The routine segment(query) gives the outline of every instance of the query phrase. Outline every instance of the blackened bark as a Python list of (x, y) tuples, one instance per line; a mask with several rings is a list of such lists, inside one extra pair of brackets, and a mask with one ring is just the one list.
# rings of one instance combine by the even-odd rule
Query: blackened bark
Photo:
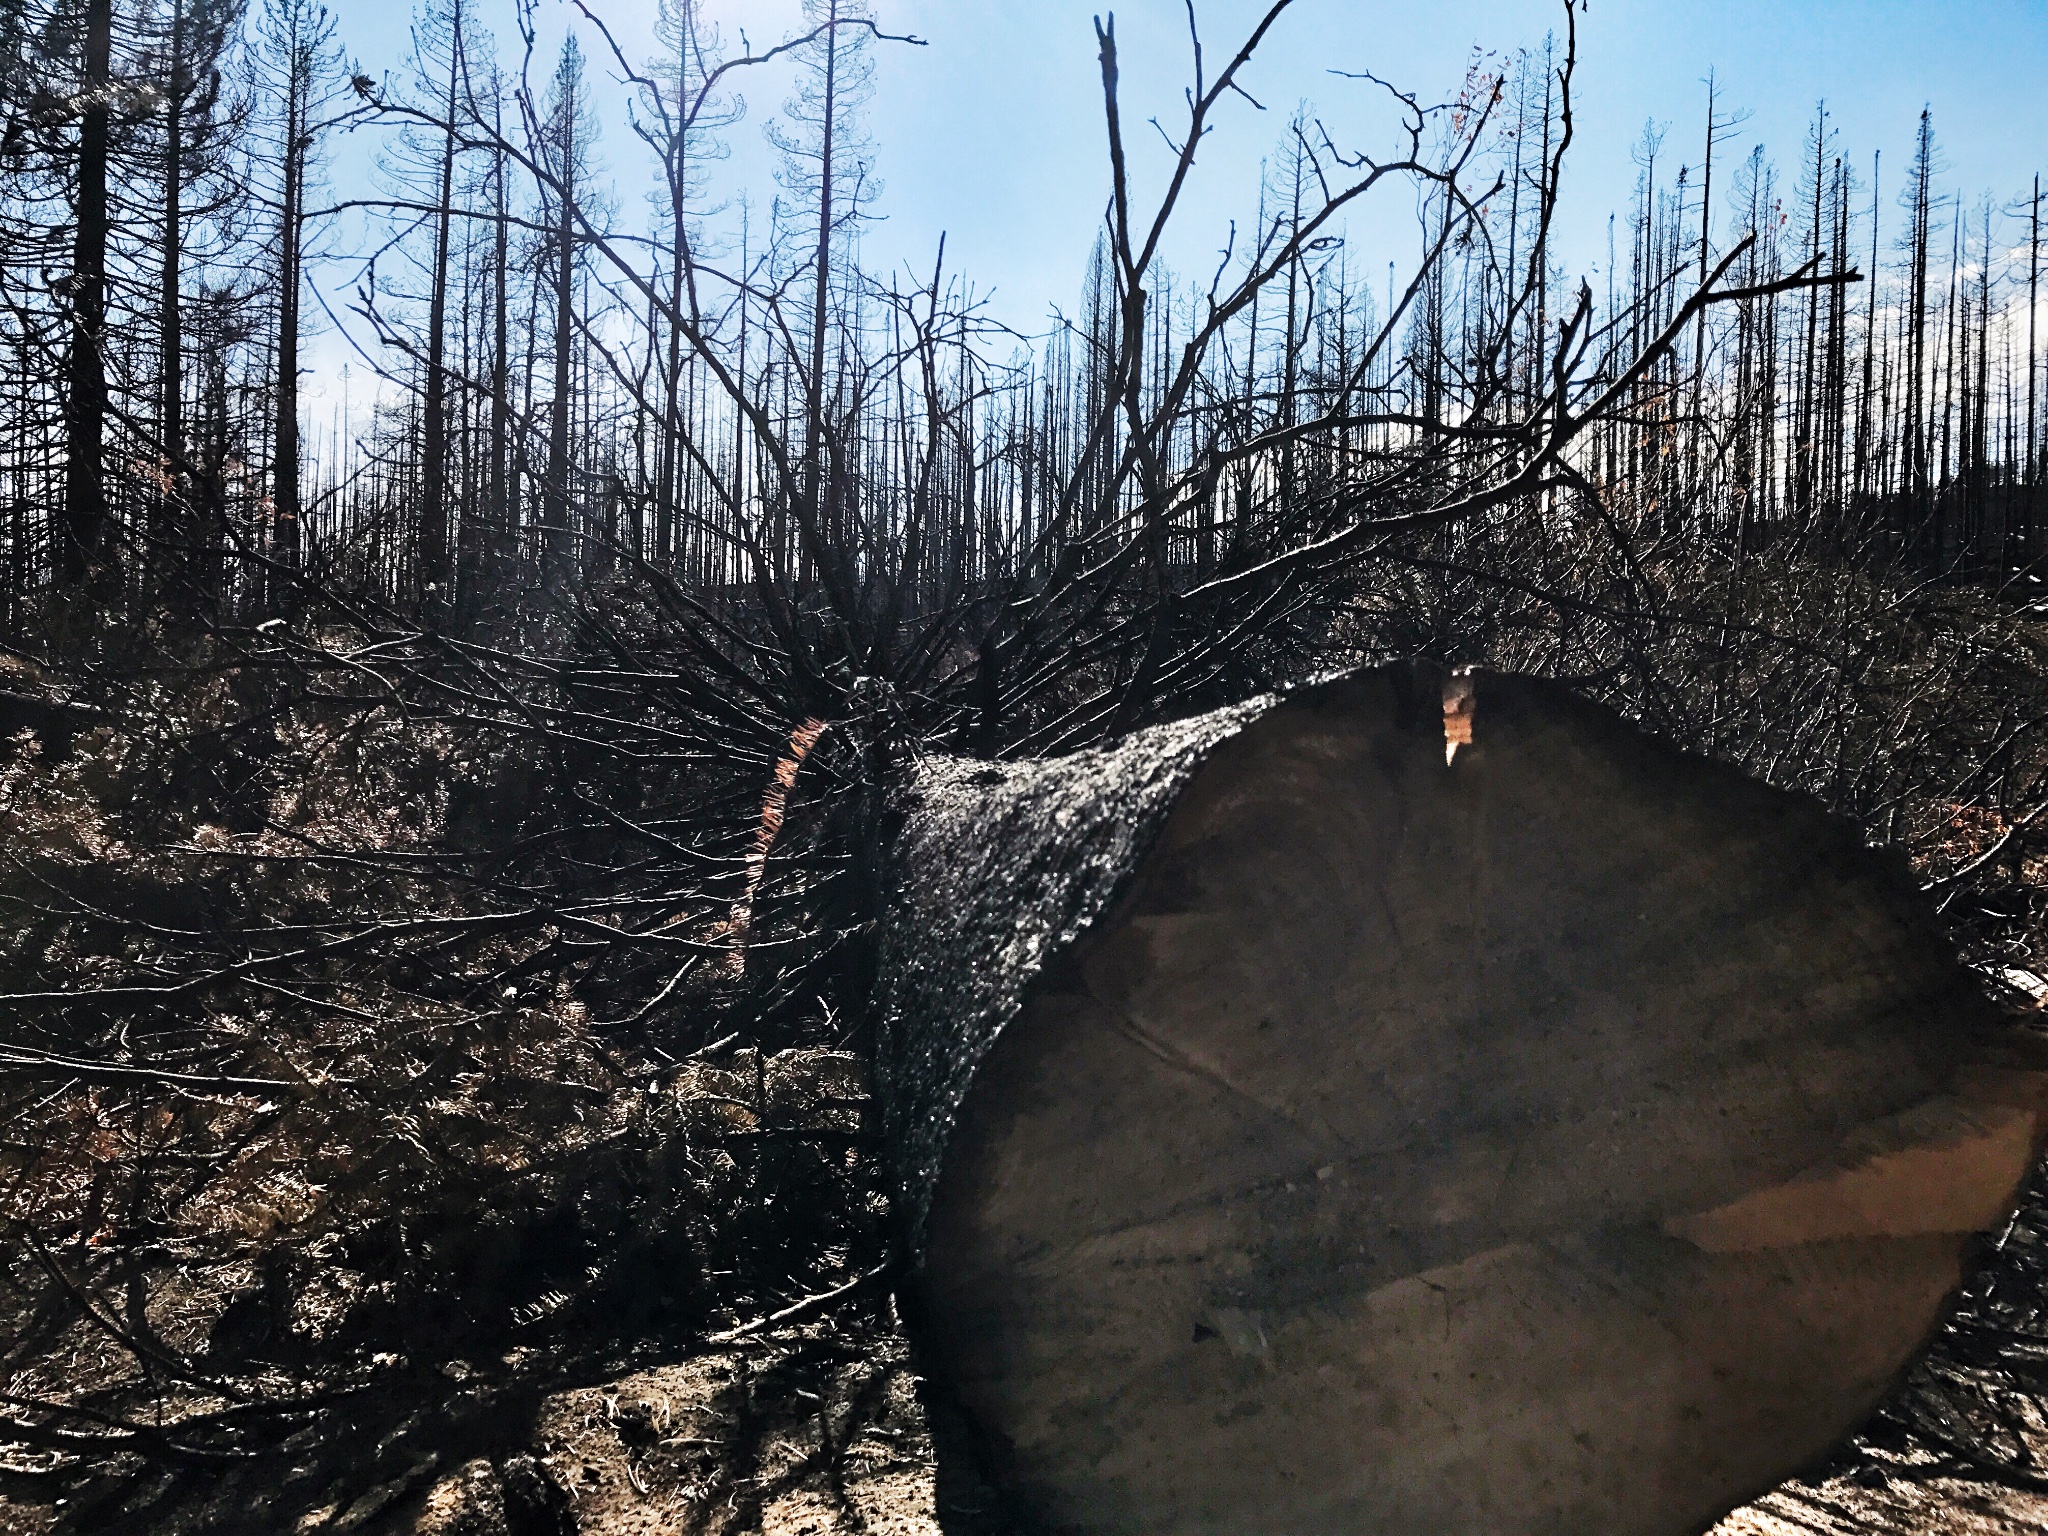
[(108, 401), (104, 357), (106, 314), (106, 259), (109, 230), (108, 177), (112, 18), (112, 0), (89, 0), (86, 16), (84, 87), (87, 99), (80, 126), (65, 439), (64, 517), (57, 552), (57, 576), (63, 586), (85, 586), (107, 559), (107, 509), (104, 478), (104, 432)]
[(447, 465), (448, 456), (446, 346), (448, 275), (451, 239), (453, 184), (457, 140), (454, 126), (462, 61), (462, 9), (458, 0), (452, 14), (451, 58), (445, 105), (446, 122), (439, 175), (436, 230), (431, 286), (422, 440), (423, 456), (417, 580), (423, 609), (431, 614), (444, 606), (450, 597), (450, 522)]
[(297, 567), (303, 554), (300, 506), (299, 368), (302, 207), (311, 83), (310, 48), (296, 45), (289, 60), (278, 269), (279, 304), (272, 476), (272, 558), (284, 568)]
[(509, 219), (506, 198), (506, 161), (500, 153), (495, 166), (496, 219), (493, 255), (493, 350), (490, 419), (489, 514), (491, 521), (487, 537), (483, 541), (483, 572), (479, 584), (485, 593), (494, 593), (513, 552), (513, 516), (509, 483), (510, 398), (508, 305), (509, 265)]
[(188, 481), (183, 431), (182, 244), (182, 200), (184, 177), (184, 113), (189, 85), (185, 60), (186, 0), (173, 0), (166, 94), (159, 306), (160, 395), (160, 444), (163, 480), (159, 537), (168, 542), (193, 542), (184, 523), (185, 491)]
[(553, 242), (554, 355), (553, 360), (553, 393), (549, 413), (549, 460), (545, 492), (542, 537), (543, 578), (551, 587), (567, 580), (576, 554), (570, 524), (570, 397), (574, 331), (575, 195), (577, 80), (565, 77), (565, 89), (560, 102), (555, 172), (557, 225)]

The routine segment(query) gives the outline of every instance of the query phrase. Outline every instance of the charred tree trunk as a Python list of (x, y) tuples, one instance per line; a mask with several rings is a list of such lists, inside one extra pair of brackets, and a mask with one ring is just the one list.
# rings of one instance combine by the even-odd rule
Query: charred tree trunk
[[(834, 156), (838, 123), (837, 72), (839, 53), (838, 0), (832, 0), (826, 23), (822, 110), (820, 122), (818, 224), (814, 269), (808, 372), (805, 378), (805, 433), (800, 496), (813, 527), (824, 529), (821, 467), (825, 360), (829, 312), (833, 224)], [(829, 557), (825, 550), (806, 551), (802, 564), (806, 577), (813, 558), (821, 561)]]
[(104, 457), (105, 421), (108, 403), (105, 365), (106, 261), (109, 232), (109, 151), (112, 14), (111, 0), (91, 0), (86, 9), (84, 49), (85, 106), (80, 126), (65, 428), (65, 463), (62, 531), (57, 541), (57, 578), (62, 585), (78, 587), (94, 580), (108, 555)]
[(463, 57), (462, 10), (459, 1), (452, 10), (451, 50), (442, 151), (439, 173), (423, 418), (422, 499), (419, 528), (418, 584), (422, 611), (431, 616), (445, 607), (450, 589), (449, 553), (451, 548), (448, 485), (447, 381), (446, 358), (447, 300), (457, 138), (456, 122)]
[(553, 289), (554, 311), (553, 397), (549, 409), (547, 482), (545, 487), (541, 561), (543, 580), (552, 588), (567, 582), (577, 553), (570, 524), (570, 418), (574, 323), (576, 122), (578, 77), (565, 67), (559, 113), (555, 198), (557, 226), (553, 236)]
[(1364, 673), (1133, 737), (1117, 748), (1034, 765), (930, 762), (909, 796), (884, 955), (879, 1075), (927, 1367), (956, 1396), (975, 1459), (1026, 1528), (1066, 1531), (1691, 1532), (1810, 1461), (1858, 1424), (1930, 1334), (1980, 1232), (2002, 1220), (2037, 1147), (2041, 1079), (2004, 1058), (1989, 1013), (1898, 869), (1812, 805), (1664, 747), (1553, 684), (1496, 675), (1476, 678), (1476, 743), (1447, 758), (1439, 676), (1405, 666)]
[(475, 609), (486, 596), (495, 598), (505, 569), (513, 559), (515, 539), (509, 483), (510, 405), (508, 290), (510, 272), (509, 237), (505, 157), (500, 153), (494, 168), (495, 222), (492, 264), (492, 345), (488, 513), (491, 524), (481, 546), (483, 551), (482, 574), (471, 607)]
[[(299, 353), (302, 215), (312, 75), (312, 48), (296, 42), (291, 56), (286, 109), (278, 268), (278, 324), (276, 392), (273, 427), (272, 516), (271, 555), (283, 572), (298, 567), (303, 551), (300, 521)], [(277, 598), (285, 598), (288, 590), (280, 577)]]
[(164, 110), (163, 205), (159, 303), (161, 500), (156, 535), (172, 559), (194, 560), (193, 549), (179, 547), (189, 530), (185, 526), (184, 490), (188, 483), (183, 425), (184, 394), (182, 318), (182, 202), (185, 152), (183, 118), (188, 88), (185, 59), (186, 0), (173, 0)]

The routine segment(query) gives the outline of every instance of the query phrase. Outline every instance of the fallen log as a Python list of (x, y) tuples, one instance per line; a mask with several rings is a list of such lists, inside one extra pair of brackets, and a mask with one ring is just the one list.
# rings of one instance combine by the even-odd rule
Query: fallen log
[(1080, 1533), (1689, 1533), (1802, 1468), (1855, 1428), (1935, 1329), (1981, 1234), (2005, 1219), (2042, 1139), (2043, 1087), (1937, 929), (1903, 866), (1816, 806), (1650, 740), (1614, 714), (1541, 680), (1400, 666), (1357, 673), (1048, 763), (926, 762), (905, 804), (883, 963), (878, 1075), (925, 1369), (956, 1402), (978, 1470), (1022, 1529)]

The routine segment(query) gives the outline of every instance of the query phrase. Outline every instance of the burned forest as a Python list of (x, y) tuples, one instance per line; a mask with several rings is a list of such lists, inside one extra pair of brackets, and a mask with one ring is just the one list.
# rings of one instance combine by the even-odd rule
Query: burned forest
[[(891, 0), (802, 0), (769, 17), (709, 0), (424, 0), (413, 14), (306, 0), (6, 0), (0, 47), (0, 1536), (606, 1536), (631, 1533), (2024, 1533), (2048, 1513), (2048, 587), (2041, 181), (1978, 190), (1948, 170), (1934, 99), (1895, 165), (1817, 106), (1800, 141), (1765, 145), (1717, 79), (1635, 143), (1632, 184), (1586, 252), (1591, 13), (1567, 0), (1446, 80), (1389, 81), (1328, 0), (1079, 12), (1094, 158), (1062, 170), (1093, 221), (1048, 308), (1003, 308), (939, 238), (903, 259), (889, 236), (876, 93), (942, 55)], [(1292, 49), (1374, 128), (1273, 96), (1268, 66)], [(1226, 140), (1256, 146), (1258, 173), (1219, 191), (1209, 159)]]

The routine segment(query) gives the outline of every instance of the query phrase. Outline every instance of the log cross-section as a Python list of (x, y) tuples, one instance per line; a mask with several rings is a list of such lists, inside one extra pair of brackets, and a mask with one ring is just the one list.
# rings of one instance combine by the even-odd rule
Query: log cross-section
[(1455, 686), (1472, 740), (1447, 755), (1442, 676), (1402, 665), (1356, 673), (1061, 760), (1017, 766), (931, 761), (907, 796), (884, 956), (879, 1076), (926, 1367), (957, 1404), (971, 1452), (1022, 1530), (1084, 1533), (1685, 1536), (1809, 1462), (1854, 1428), (1931, 1335), (1981, 1233), (2004, 1217), (2040, 1143), (2041, 1078), (2021, 1067), (1897, 861), (1812, 804), (1654, 742), (1612, 713), (1547, 682), (1483, 673)]

